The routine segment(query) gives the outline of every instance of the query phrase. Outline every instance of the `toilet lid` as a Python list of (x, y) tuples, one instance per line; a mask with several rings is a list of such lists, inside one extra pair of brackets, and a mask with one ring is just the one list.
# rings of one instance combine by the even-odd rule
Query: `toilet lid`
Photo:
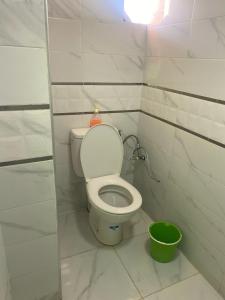
[(90, 128), (90, 129), (85, 136), (82, 141), (80, 153), (82, 169), (86, 180), (103, 176), (110, 175), (119, 175), (121, 171), (123, 159), (123, 145), (122, 140), (119, 134), (117, 129), (110, 125), (106, 124), (101, 124), (96, 126)]

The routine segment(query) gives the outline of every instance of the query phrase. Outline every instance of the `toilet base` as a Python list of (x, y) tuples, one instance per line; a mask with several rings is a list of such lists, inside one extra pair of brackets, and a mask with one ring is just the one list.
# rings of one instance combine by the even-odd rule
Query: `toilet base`
[(122, 238), (122, 230), (123, 224), (120, 224), (110, 223), (106, 221), (97, 214), (93, 208), (91, 208), (89, 214), (89, 221), (91, 228), (95, 235), (97, 239), (97, 240), (106, 245), (108, 245), (112, 246), (117, 244), (121, 242)]

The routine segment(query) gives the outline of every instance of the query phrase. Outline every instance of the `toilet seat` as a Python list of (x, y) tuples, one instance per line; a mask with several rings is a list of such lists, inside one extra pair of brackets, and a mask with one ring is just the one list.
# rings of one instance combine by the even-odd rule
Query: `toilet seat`
[[(90, 201), (92, 205), (101, 210), (110, 214), (114, 214), (121, 215), (128, 214), (138, 210), (141, 206), (142, 202), (142, 198), (140, 194), (137, 190), (136, 188), (120, 177), (116, 175), (109, 175), (111, 176), (106, 176), (95, 178), (91, 180), (87, 183), (87, 190)], [(100, 197), (99, 193), (102, 188), (106, 187), (109, 186), (115, 186), (121, 187), (125, 190), (130, 194), (131, 203), (124, 207), (118, 207), (108, 204)]]
[(81, 165), (83, 170), (84, 176), (87, 182), (92, 179), (101, 177), (109, 175), (119, 175), (121, 171), (122, 167), (124, 151), (123, 147), (123, 143), (120, 135), (117, 129), (110, 125), (106, 124), (101, 124), (90, 128), (84, 137), (82, 141), (80, 152)]

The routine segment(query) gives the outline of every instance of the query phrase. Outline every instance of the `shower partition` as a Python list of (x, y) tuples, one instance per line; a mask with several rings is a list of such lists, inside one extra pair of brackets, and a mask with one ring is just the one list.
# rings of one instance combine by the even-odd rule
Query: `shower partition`
[(46, 9), (44, 0), (36, 1), (28, 1), (24, 0), (16, 1), (7, 0), (0, 2), (0, 18), (1, 22), (0, 45), (0, 176), (0, 231), (0, 299), (5, 300), (19, 300), (58, 299), (59, 281), (57, 243), (56, 202), (53, 161), (51, 121), (50, 115), (46, 28)]

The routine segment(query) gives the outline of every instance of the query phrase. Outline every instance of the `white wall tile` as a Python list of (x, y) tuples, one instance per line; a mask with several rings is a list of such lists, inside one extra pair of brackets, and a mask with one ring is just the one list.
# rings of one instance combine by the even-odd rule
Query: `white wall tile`
[(62, 18), (79, 19), (81, 15), (81, 0), (48, 0), (48, 15), (51, 17), (58, 18)]
[(69, 52), (73, 52), (77, 53), (81, 52), (81, 23), (79, 20), (63, 19), (59, 19), (49, 18), (49, 41), (50, 49), (52, 50)]
[(8, 263), (9, 273), (12, 278), (18, 277), (23, 275), (27, 275), (30, 273), (38, 273), (44, 271), (51, 270), (55, 266), (58, 259), (57, 256), (57, 235), (50, 235), (45, 237), (24, 243), (14, 245), (6, 248), (7, 258)]
[(9, 300), (11, 299), (10, 290), (9, 277), (7, 263), (5, 249), (5, 245), (2, 233), (1, 225), (0, 227), (0, 295), (1, 299), (5, 300)]
[(51, 123), (50, 118), (50, 114), (49, 110), (35, 110), (31, 111), (4, 111), (0, 112), (0, 125), (1, 123), (0, 132), (0, 157), (2, 162), (29, 158), (34, 157), (38, 157), (52, 155)]
[(143, 82), (143, 72), (144, 60), (142, 56), (118, 56), (120, 55), (112, 57), (115, 64), (121, 82), (141, 83)]
[(131, 82), (129, 83), (138, 82), (142, 82), (143, 78), (142, 70), (143, 66), (143, 59), (138, 56), (129, 56), (111, 55), (89, 54), (83, 54), (83, 81), (86, 82)]
[(224, 149), (216, 145), (211, 144), (206, 141), (194, 136), (190, 134), (177, 129), (176, 132), (174, 144), (174, 153), (178, 156), (197, 169), (201, 172), (211, 177), (215, 180), (225, 185), (225, 181), (223, 177), (223, 166), (225, 158)]
[(58, 295), (59, 275), (58, 267), (56, 264), (55, 266), (51, 266), (46, 270), (39, 272), (32, 273), (24, 276), (20, 276), (12, 279), (11, 282), (12, 291), (14, 299), (23, 300), (49, 299), (57, 299), (61, 296)]
[(219, 16), (224, 16), (225, 14), (225, 1), (223, 0), (214, 0), (213, 2), (210, 0), (196, 0), (195, 6), (194, 9), (194, 18), (196, 19), (209, 18)]
[[(51, 80), (59, 82), (143, 82), (143, 69), (145, 46), (146, 30), (146, 26), (135, 24), (120, 22), (103, 22), (93, 15), (92, 7), (104, 11), (104, 6), (108, 9), (110, 4), (117, 10), (118, 3), (110, 1), (104, 1), (101, 6), (93, 1), (82, 1), (82, 7), (83, 15), (82, 19), (66, 16), (59, 18), (51, 18), (55, 15), (51, 13), (54, 7), (57, 11), (65, 12), (70, 5), (74, 7), (72, 4), (64, 3), (59, 4), (57, 1), (54, 3), (50, 1), (49, 6), (50, 16), (49, 20), (50, 50), (50, 60)], [(114, 12), (108, 11), (110, 15)]]
[(124, 11), (124, 5), (123, 0), (116, 0), (118, 1), (110, 0), (82, 0), (82, 17), (85, 19), (94, 20), (102, 22), (114, 23), (117, 22), (129, 22), (129, 18)]
[(19, 47), (0, 47), (0, 66), (1, 64), (0, 79), (1, 96), (0, 105), (34, 104), (49, 103), (48, 80), (47, 57), (46, 50), (42, 49)]
[[(189, 50), (189, 55), (194, 58), (224, 59), (225, 57), (225, 36), (224, 38), (225, 32), (225, 17), (219, 17), (215, 18), (211, 18), (202, 20), (194, 21), (192, 24), (192, 32), (190, 45)], [(225, 6), (225, 1), (224, 4)]]
[(106, 24), (108, 23), (93, 22), (87, 21), (83, 22), (83, 51), (86, 53), (111, 54), (130, 55), (135, 55), (144, 56), (145, 46), (145, 34), (146, 26), (136, 24), (126, 23)]
[[(0, 296), (3, 300), (24, 299), (30, 300), (31, 290), (33, 299), (43, 298), (56, 296), (58, 289), (57, 251), (55, 195), (53, 161), (47, 161), (28, 164), (17, 164), (0, 168), (0, 187), (1, 191), (0, 218), (3, 235), (8, 271), (3, 274), (8, 295)], [(47, 59), (46, 21), (46, 15), (45, 5), (47, 1), (41, 0), (19, 0), (11, 1), (5, 0), (0, 3), (1, 32), (0, 37), (0, 105), (4, 106), (49, 104), (48, 66)], [(52, 139), (50, 113), (49, 109), (41, 110), (24, 110), (22, 106), (20, 110), (13, 111), (8, 109), (0, 111), (0, 150), (1, 162), (15, 160), (52, 155)], [(0, 248), (1, 255), (0, 272), (6, 271), (3, 260), (3, 246), (1, 243)], [(51, 280), (45, 280), (45, 286), (42, 282), (45, 274), (45, 278), (51, 275)], [(41, 268), (42, 276), (38, 275)], [(17, 279), (12, 282), (14, 275)], [(29, 273), (27, 277), (22, 276)], [(11, 297), (8, 291), (12, 293)]]
[(224, 279), (225, 279), (223, 276), (222, 278), (219, 290), (220, 294), (224, 297), (225, 297), (225, 290)]
[(190, 40), (190, 32), (191, 26), (189, 21), (185, 23), (179, 23), (172, 25), (148, 27), (147, 50), (147, 56), (171, 57), (188, 57), (188, 52)]
[[(173, 140), (175, 129), (173, 126), (169, 126), (166, 124), (157, 120), (142, 114), (141, 115), (141, 120), (140, 118), (141, 126), (141, 130), (138, 132), (141, 132), (142, 136), (148, 141), (149, 140), (154, 141), (159, 148), (163, 151), (164, 151), (168, 154), (172, 152), (173, 146)], [(157, 138), (159, 133), (160, 132), (161, 139)], [(149, 129), (149, 124), (151, 129), (150, 131)]]
[(224, 130), (224, 110), (225, 108), (223, 104), (214, 103), (207, 101), (182, 95), (156, 89), (157, 88), (144, 87), (143, 93), (143, 97), (141, 103), (141, 109), (144, 111), (152, 114), (174, 123), (182, 126), (197, 133), (222, 143), (224, 143), (225, 139)]
[(82, 68), (82, 59), (80, 54), (75, 52), (53, 51), (54, 50), (50, 51), (50, 77), (52, 82), (82, 82), (83, 77), (82, 74), (83, 73)]
[(83, 55), (83, 80), (86, 82), (116, 82), (116, 81), (120, 82), (114, 62), (111, 56), (109, 55), (89, 54), (85, 54), (87, 55)]
[(0, 45), (15, 46), (22, 46), (41, 47), (46, 48), (45, 18), (44, 11), (44, 1), (36, 1), (32, 0), (28, 2), (24, 0), (18, 1), (1, 1), (0, 4), (1, 31), (0, 36)]
[[(1, 202), (0, 208), (1, 210), (13, 208), (18, 207), (25, 205), (31, 205), (40, 202), (49, 201), (53, 201), (55, 196), (54, 184), (53, 165), (53, 161), (47, 161), (45, 162), (41, 162), (11, 166), (4, 167), (0, 168), (0, 174), (1, 192), (4, 197), (2, 197)], [(26, 181), (26, 188), (23, 188), (23, 185)]]
[(223, 80), (225, 72), (225, 60), (210, 59), (212, 60), (204, 59), (194, 59), (160, 58), (148, 58), (146, 68), (146, 79), (149, 84), (157, 85), (183, 91), (205, 96), (211, 97), (219, 99), (224, 99), (225, 94), (223, 86)]
[(184, 1), (176, 0), (171, 0), (170, 2), (168, 14), (165, 18), (161, 23), (162, 24), (171, 24), (175, 23), (188, 21), (191, 19), (193, 6), (194, 4), (194, 0), (182, 0)]
[(6, 246), (21, 243), (47, 236), (56, 233), (56, 206), (55, 201), (45, 201), (32, 205), (28, 205), (7, 210), (0, 211), (0, 223), (2, 227), (2, 231), (5, 243)]
[(140, 109), (141, 90), (141, 86), (97, 86), (95, 85), (67, 86), (56, 85), (52, 87), (54, 103), (53, 101), (53, 109), (55, 113), (70, 112), (82, 112), (93, 111), (97, 107), (102, 111), (117, 110), (121, 110)]

